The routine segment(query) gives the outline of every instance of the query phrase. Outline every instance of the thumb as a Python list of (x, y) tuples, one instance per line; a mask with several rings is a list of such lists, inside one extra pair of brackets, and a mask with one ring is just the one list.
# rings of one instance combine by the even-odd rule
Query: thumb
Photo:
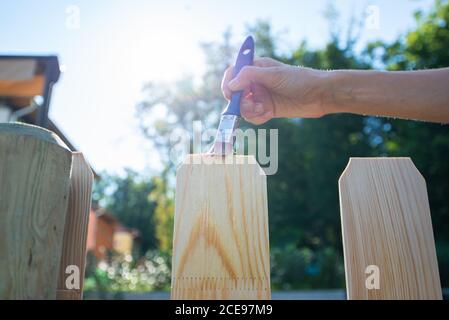
[(230, 81), (228, 85), (229, 89), (233, 91), (237, 91), (242, 90), (248, 87), (252, 83), (259, 83), (268, 88), (272, 86), (275, 75), (276, 67), (264, 67), (250, 66), (246, 66), (241, 69), (238, 75), (234, 79)]

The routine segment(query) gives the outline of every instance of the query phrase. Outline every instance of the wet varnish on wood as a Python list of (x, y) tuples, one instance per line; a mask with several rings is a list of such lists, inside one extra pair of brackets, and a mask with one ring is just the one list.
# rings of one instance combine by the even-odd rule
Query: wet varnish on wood
[[(352, 158), (339, 180), (341, 213), (347, 289), (348, 299), (441, 299), (442, 296), (429, 205), (425, 181), (409, 158)], [(366, 274), (366, 268), (371, 265), (379, 267), (379, 289), (368, 289), (365, 282), (372, 271)]]
[(270, 299), (270, 276), (266, 176), (253, 157), (243, 156), (214, 157), (206, 155), (189, 155), (178, 170), (177, 175), (172, 269), (172, 299)]

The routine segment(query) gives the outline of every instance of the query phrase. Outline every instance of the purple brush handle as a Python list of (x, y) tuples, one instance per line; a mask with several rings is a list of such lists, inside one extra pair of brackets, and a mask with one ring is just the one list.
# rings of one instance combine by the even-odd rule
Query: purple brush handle
[[(233, 72), (232, 78), (234, 78), (238, 75), (240, 71), (244, 66), (248, 66), (253, 64), (254, 54), (254, 41), (252, 37), (248, 36), (241, 47), (238, 55), (236, 61), (235, 66)], [(244, 91), (236, 91), (232, 93), (231, 99), (223, 113), (223, 115), (232, 115), (239, 116), (241, 115), (240, 110), (240, 104), (243, 92)]]

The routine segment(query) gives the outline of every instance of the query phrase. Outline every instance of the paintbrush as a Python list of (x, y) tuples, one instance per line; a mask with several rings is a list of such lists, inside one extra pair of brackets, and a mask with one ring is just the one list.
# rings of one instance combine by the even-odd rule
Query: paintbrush
[[(235, 139), (235, 132), (238, 127), (241, 116), (240, 109), (240, 104), (243, 92), (244, 91), (237, 91), (232, 93), (231, 99), (222, 114), (214, 143), (209, 152), (211, 154), (224, 156), (233, 152), (233, 150)], [(254, 57), (254, 41), (252, 37), (248, 36), (241, 47), (237, 57), (233, 71), (232, 78), (236, 77), (244, 66), (252, 65)]]

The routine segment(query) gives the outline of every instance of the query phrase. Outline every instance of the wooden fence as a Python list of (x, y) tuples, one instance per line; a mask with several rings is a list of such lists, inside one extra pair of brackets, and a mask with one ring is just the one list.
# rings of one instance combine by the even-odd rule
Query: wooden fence
[[(172, 273), (172, 299), (270, 299), (268, 217), (265, 175), (252, 157), (235, 156), (216, 161), (216, 157), (191, 155), (179, 169), (177, 177)], [(340, 179), (339, 184), (347, 292), (348, 299), (441, 299), (442, 295), (425, 181), (409, 158), (351, 158)]]
[[(55, 134), (42, 128), (21, 124), (0, 124), (0, 299), (81, 299), (85, 265), (87, 228), (91, 199), (93, 175), (81, 153), (71, 152)], [(245, 156), (214, 157), (206, 155), (189, 155), (177, 172), (171, 299), (271, 299), (266, 176), (253, 157)], [(409, 158), (351, 158), (339, 181), (341, 216), (348, 299), (441, 299), (442, 296), (425, 181)]]
[(22, 124), (0, 124), (0, 299), (81, 299), (85, 265), (87, 228), (93, 178), (92, 172), (80, 152), (71, 152), (68, 148), (54, 133), (39, 127)]

